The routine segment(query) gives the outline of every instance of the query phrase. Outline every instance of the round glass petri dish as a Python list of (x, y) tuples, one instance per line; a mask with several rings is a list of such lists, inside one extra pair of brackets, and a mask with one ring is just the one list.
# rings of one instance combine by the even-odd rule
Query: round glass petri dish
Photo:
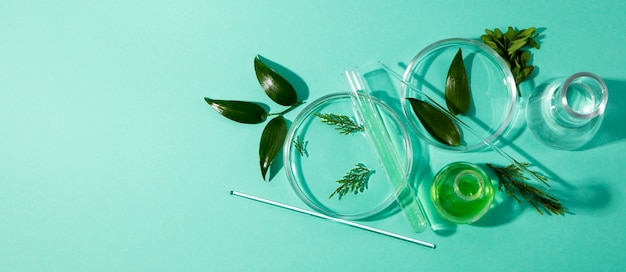
[(401, 87), (401, 98), (417, 98), (424, 101), (428, 101), (422, 94), (426, 94), (446, 109), (445, 92), (445, 87), (448, 71), (455, 55), (461, 49), (470, 88), (471, 100), (468, 113), (456, 115), (460, 120), (470, 126), (475, 133), (470, 131), (457, 122), (461, 135), (461, 146), (451, 146), (440, 142), (431, 136), (420, 122), (407, 100), (402, 99), (403, 111), (408, 121), (410, 129), (426, 142), (441, 149), (466, 152), (479, 150), (486, 147), (482, 140), (494, 142), (507, 128), (516, 115), (518, 107), (517, 90), (513, 76), (505, 61), (492, 49), (482, 43), (473, 40), (458, 38), (440, 40), (428, 46), (417, 54), (408, 65), (403, 76), (403, 83)]
[[(349, 93), (337, 93), (321, 97), (307, 106), (295, 119), (288, 133), (283, 150), (286, 174), (293, 188), (297, 194), (309, 207), (323, 214), (333, 217), (354, 220), (366, 219), (375, 216), (391, 207), (395, 200), (394, 191), (391, 187), (365, 132), (361, 131), (342, 135), (336, 126), (324, 123), (316, 114), (331, 114), (344, 115), (356, 122), (353, 111), (351, 97)], [(378, 108), (391, 135), (393, 143), (397, 150), (406, 170), (407, 176), (410, 172), (413, 159), (413, 149), (407, 131), (398, 117), (391, 108), (376, 98), (371, 98)], [(340, 198), (337, 193), (330, 199), (330, 195), (342, 184), (337, 183), (357, 164), (362, 164), (372, 171), (367, 180), (367, 188), (358, 194), (348, 193)]]

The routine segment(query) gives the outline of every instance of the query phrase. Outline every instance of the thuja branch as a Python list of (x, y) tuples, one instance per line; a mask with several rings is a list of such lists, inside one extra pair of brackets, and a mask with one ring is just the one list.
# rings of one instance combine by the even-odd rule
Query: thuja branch
[(349, 193), (354, 193), (355, 195), (363, 191), (368, 188), (368, 181), (369, 177), (373, 172), (364, 165), (359, 163), (355, 165), (355, 167), (345, 174), (341, 180), (337, 180), (336, 182), (341, 184), (329, 197), (329, 199), (338, 194), (340, 199), (344, 196)]
[(322, 122), (327, 124), (336, 126), (336, 129), (340, 131), (340, 133), (346, 135), (354, 132), (363, 131), (364, 128), (355, 123), (351, 118), (345, 115), (341, 115), (330, 113), (326, 113), (322, 114), (318, 113), (313, 114), (323, 120)]
[[(558, 199), (531, 185), (525, 182), (529, 177), (524, 176), (522, 170), (514, 164), (504, 167), (497, 166), (490, 164), (486, 165), (495, 172), (499, 179), (498, 190), (500, 191), (504, 188), (505, 192), (519, 202), (523, 199), (529, 203), (542, 215), (545, 213), (550, 214), (565, 215), (566, 209), (560, 202)], [(534, 171), (530, 171), (532, 175), (536, 177), (540, 180), (545, 183), (548, 179), (540, 173)], [(522, 162), (520, 165), (526, 168), (530, 164)]]
[(299, 152), (300, 156), (304, 156), (308, 157), (309, 155), (307, 148), (308, 145), (308, 141), (305, 141), (299, 138), (301, 137), (297, 136), (295, 140), (292, 141), (293, 144), (297, 151)]

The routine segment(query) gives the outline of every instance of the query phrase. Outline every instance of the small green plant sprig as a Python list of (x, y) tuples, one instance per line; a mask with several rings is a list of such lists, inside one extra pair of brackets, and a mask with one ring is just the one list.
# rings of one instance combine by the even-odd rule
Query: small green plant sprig
[(486, 28), (485, 34), (480, 37), (483, 42), (497, 52), (507, 63), (514, 77), (516, 83), (518, 96), (522, 96), (519, 87), (520, 83), (528, 79), (536, 67), (530, 64), (531, 54), (528, 49), (532, 48), (541, 49), (537, 39), (540, 34), (534, 26), (526, 29), (516, 29), (510, 26), (504, 34), (500, 29), (496, 28), (493, 31)]
[(364, 131), (364, 128), (353, 121), (353, 119), (348, 116), (331, 113), (314, 113), (315, 116), (321, 119), (323, 123), (336, 126), (336, 129), (342, 134), (347, 135), (355, 132)]
[[(335, 181), (341, 185), (328, 197), (330, 199), (338, 193), (339, 200), (348, 193), (353, 193), (356, 195), (368, 188), (368, 183), (369, 177), (373, 172), (362, 163), (358, 163), (348, 173), (344, 175), (342, 179)], [(340, 134), (347, 135), (361, 131), (365, 131), (363, 127), (354, 122), (352, 118), (346, 115), (343, 115), (331, 113), (314, 113), (315, 116), (321, 119), (321, 122), (329, 125), (336, 126), (335, 129), (339, 131)]]
[[(498, 190), (500, 191), (504, 190), (508, 195), (512, 197), (520, 203), (522, 198), (529, 203), (542, 215), (545, 213), (548, 214), (565, 215), (567, 210), (560, 202), (558, 199), (546, 193), (540, 189), (529, 184), (523, 181), (530, 179), (528, 177), (524, 176), (522, 170), (514, 164), (504, 167), (498, 166), (491, 164), (486, 165), (495, 172), (498, 178)], [(548, 180), (545, 176), (538, 172), (530, 171), (532, 175), (533, 175), (546, 184)], [(519, 164), (523, 167), (529, 167), (529, 163), (520, 162)]]
[(284, 115), (305, 102), (298, 101), (297, 94), (292, 84), (279, 74), (264, 63), (260, 56), (257, 55), (254, 60), (254, 67), (257, 79), (262, 88), (272, 101), (288, 108), (281, 112), (275, 113), (270, 113), (263, 107), (257, 103), (237, 100), (219, 100), (206, 97), (204, 99), (212, 108), (222, 115), (236, 122), (247, 124), (258, 124), (264, 122), (270, 116), (276, 116), (268, 122), (262, 133), (259, 146), (259, 162), (263, 179), (266, 180), (266, 174), (270, 166), (274, 159), (278, 154), (285, 140), (287, 132), (287, 123)]
[(292, 141), (293, 144), (296, 149), (300, 155), (301, 156), (305, 157), (304, 156), (308, 157), (309, 155), (307, 148), (308, 144), (308, 141), (305, 141), (299, 138), (301, 137), (297, 136), (295, 140)]
[(371, 174), (374, 172), (361, 163), (358, 164), (346, 174), (344, 175), (342, 179), (335, 181), (341, 185), (329, 196), (330, 200), (334, 195), (338, 194), (340, 200), (344, 196), (350, 193), (354, 193), (356, 195), (363, 192), (368, 188), (368, 181)]

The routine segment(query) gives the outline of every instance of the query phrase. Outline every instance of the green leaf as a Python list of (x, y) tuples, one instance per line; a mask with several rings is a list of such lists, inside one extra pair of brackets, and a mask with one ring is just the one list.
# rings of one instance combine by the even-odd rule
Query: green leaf
[[(525, 49), (532, 47), (538, 49), (540, 49), (540, 45), (536, 39), (540, 34), (534, 26), (526, 29), (516, 30), (512, 27), (509, 26), (504, 34), (497, 28), (492, 31), (486, 30), (487, 35), (482, 35), (481, 40), (487, 45), (495, 50), (506, 62), (515, 78), (516, 83), (518, 84), (526, 79), (532, 72), (532, 70), (522, 71), (528, 66), (532, 66), (529, 64), (531, 57), (531, 53)], [(518, 95), (520, 95), (519, 88), (518, 89)]]
[(494, 39), (494, 44), (495, 42), (499, 50), (503, 52), (502, 50), (507, 48), (506, 47), (501, 39)]
[(500, 39), (502, 37), (502, 33), (500, 29), (499, 28), (495, 28), (494, 31), (494, 35), (495, 33), (494, 37), (498, 39)]
[(451, 118), (439, 109), (423, 101), (413, 98), (407, 98), (414, 112), (426, 130), (439, 142), (452, 146), (460, 146), (460, 132), (457, 126)]
[(261, 86), (267, 95), (275, 102), (284, 106), (290, 106), (297, 103), (297, 94), (293, 86), (284, 78), (275, 71), (269, 67), (257, 56), (254, 61), (254, 65), (257, 78)]
[(261, 172), (264, 180), (266, 176), (267, 171), (276, 156), (279, 152), (285, 140), (287, 132), (287, 127), (285, 119), (281, 114), (268, 122), (262, 134), (260, 142), (259, 152)]
[(240, 123), (253, 124), (257, 124), (265, 121), (268, 115), (267, 111), (262, 107), (257, 104), (250, 102), (245, 101), (227, 100), (216, 100), (205, 97), (205, 101), (214, 109), (219, 113), (224, 116), (232, 120)]
[(534, 48), (539, 49), (540, 49), (540, 45), (537, 43), (535, 39), (529, 39), (529, 44), (531, 44)]
[(525, 29), (517, 31), (516, 32), (514, 38), (515, 41), (522, 40), (527, 40), (534, 31), (534, 29), (530, 28), (532, 29)]
[(535, 32), (536, 28), (535, 27), (531, 27), (529, 28), (528, 28), (522, 31), (519, 36), (528, 37), (529, 37)]
[(531, 57), (531, 53), (528, 51), (525, 50), (521, 52), (520, 59), (523, 64), (527, 64), (530, 60)]
[(522, 77), (523, 77), (522, 81), (523, 80), (527, 79), (532, 73), (534, 69), (534, 66), (530, 66), (523, 68), (520, 72)]
[(525, 41), (527, 40), (517, 40), (515, 41), (514, 41), (510, 44), (508, 50), (507, 48), (508, 54), (513, 54), (518, 50), (525, 46), (527, 42)]
[(510, 26), (509, 26), (506, 33), (505, 32), (505, 37), (509, 40), (513, 40), (515, 36), (515, 30)]
[(483, 39), (483, 42), (493, 49), (498, 49), (498, 47), (494, 41), (493, 40)]
[(510, 65), (513, 65), (515, 67), (522, 67), (523, 64), (521, 62), (521, 57), (519, 57), (515, 56), (513, 59), (513, 63)]
[(459, 49), (453, 60), (448, 72), (445, 88), (445, 95), (446, 103), (450, 112), (455, 115), (458, 114), (464, 114), (469, 110), (470, 102), (470, 90), (466, 71), (462, 55), (462, 50)]

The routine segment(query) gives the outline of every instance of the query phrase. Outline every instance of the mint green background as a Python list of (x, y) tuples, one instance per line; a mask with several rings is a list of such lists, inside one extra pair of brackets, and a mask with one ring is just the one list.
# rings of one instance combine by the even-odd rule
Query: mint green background
[[(625, 1), (424, 1), (55, 1), (3, 0), (0, 6), (0, 271), (520, 271), (621, 271), (625, 266), (626, 183), (623, 179), (626, 131), (623, 127), (626, 96)], [(251, 63), (258, 53), (290, 69), (307, 83), (298, 89), (307, 93), (307, 102), (346, 88), (340, 74), (344, 69), (379, 60), (390, 64), (409, 61), (421, 48), (440, 39), (452, 37), (478, 38), (485, 28), (509, 26), (545, 28), (541, 49), (533, 53), (539, 72), (534, 80), (521, 85), (525, 95), (546, 79), (588, 70), (605, 78), (610, 89), (608, 115), (598, 136), (584, 151), (555, 151), (540, 144), (526, 129), (507, 150), (515, 154), (520, 150), (568, 183), (555, 185), (554, 191), (575, 214), (562, 217), (538, 215), (532, 208), (509, 201), (479, 224), (460, 226), (451, 235), (438, 235), (429, 230), (420, 234), (411, 233), (400, 214), (365, 224), (438, 244), (434, 250), (230, 196), (228, 192), (233, 189), (305, 208), (292, 190), (281, 168), (270, 182), (261, 181), (257, 159), (258, 141), (263, 125), (242, 126), (215, 114), (202, 97), (259, 101), (279, 110), (260, 90)], [(430, 159), (434, 170), (455, 159), (455, 155), (439, 152)], [(489, 151), (470, 158), (478, 162), (505, 162)], [(292, 121), (298, 111), (286, 115)]]

